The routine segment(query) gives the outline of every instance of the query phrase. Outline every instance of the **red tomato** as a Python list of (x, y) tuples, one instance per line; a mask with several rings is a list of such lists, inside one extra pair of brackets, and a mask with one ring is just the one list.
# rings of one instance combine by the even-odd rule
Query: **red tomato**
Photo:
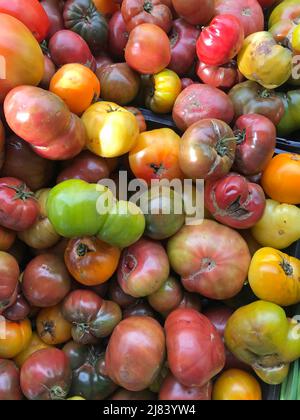
[(21, 289), (19, 285), (18, 290), (19, 288), (17, 298), (13, 305), (8, 308), (4, 311), (3, 316), (10, 321), (15, 322), (19, 322), (25, 320), (29, 315), (32, 309), (24, 297), (21, 291)]
[(172, 3), (178, 15), (183, 18), (187, 22), (193, 25), (206, 25), (213, 16), (214, 10), (214, 0), (172, 0)]
[(215, 0), (215, 15), (223, 15), (225, 14), (232, 15), (238, 18), (244, 28), (244, 33), (246, 37), (253, 33), (263, 31), (264, 29), (264, 16), (263, 11), (261, 7), (256, 0)]
[(20, 386), (20, 375), (19, 370), (16, 365), (12, 361), (8, 360), (0, 359), (0, 400), (22, 400), (23, 397)]
[(0, 254), (0, 277), (1, 281), (0, 290), (0, 314), (7, 308), (13, 304), (17, 298), (17, 294), (19, 278), (20, 273), (18, 264), (15, 258), (9, 254), (1, 251)]
[(38, 0), (26, 0), (26, 6), (19, 0), (0, 0), (0, 12), (13, 16), (19, 20), (27, 26), (31, 31), (37, 40), (41, 42), (46, 38), (48, 31), (50, 27), (50, 23), (48, 17), (46, 13), (41, 5)]
[(28, 400), (60, 400), (66, 398), (70, 390), (72, 375), (70, 364), (67, 357), (63, 351), (55, 348), (50, 348), (37, 351), (30, 356), (22, 366), (20, 378), (22, 391)]
[(62, 15), (64, 2), (61, 0), (41, 0), (41, 4), (45, 11), (48, 17), (50, 23), (50, 27), (48, 33), (48, 38), (49, 38), (54, 35), (54, 34), (60, 30), (64, 29), (64, 24), (63, 17)]
[(113, 56), (124, 61), (125, 48), (128, 41), (129, 34), (121, 12), (117, 10), (112, 17), (109, 22), (109, 33), (108, 44), (110, 54)]
[(204, 83), (217, 88), (222, 89), (229, 89), (236, 85), (244, 80), (244, 76), (239, 72), (236, 60), (231, 60), (230, 62), (224, 65), (220, 66), (214, 66), (208, 65), (202, 62), (198, 62), (196, 69), (196, 72), (198, 76)]
[(24, 231), (32, 226), (36, 220), (39, 214), (39, 207), (33, 193), (29, 189), (24, 182), (15, 178), (0, 178), (0, 224), (9, 229), (16, 231)]
[(214, 18), (208, 27), (204, 28), (197, 42), (197, 53), (199, 60), (209, 65), (215, 66), (219, 66), (227, 63), (236, 56), (242, 47), (244, 39), (244, 29), (240, 21), (235, 16), (224, 14), (225, 15), (220, 15)]
[(165, 325), (168, 360), (169, 367), (176, 379), (183, 385), (190, 387), (201, 387), (206, 384), (223, 369), (225, 362), (225, 349), (221, 338), (215, 328), (207, 318), (193, 309), (177, 309), (170, 314), (167, 319)]
[(212, 382), (209, 382), (202, 387), (187, 387), (183, 385), (170, 373), (163, 382), (159, 392), (159, 400), (174, 401), (186, 400), (199, 401), (210, 401), (212, 393)]
[(171, 52), (169, 38), (163, 30), (157, 26), (152, 24), (145, 23), (134, 28), (130, 34), (128, 42), (125, 51), (125, 58), (128, 65), (137, 71), (143, 74), (154, 74), (158, 73), (168, 66), (171, 60)]

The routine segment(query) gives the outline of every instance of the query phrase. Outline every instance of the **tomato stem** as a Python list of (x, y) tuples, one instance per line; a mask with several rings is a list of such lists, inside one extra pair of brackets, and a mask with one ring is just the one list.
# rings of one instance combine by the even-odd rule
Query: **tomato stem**
[(23, 201), (25, 201), (28, 199), (36, 199), (34, 193), (30, 191), (27, 191), (27, 187), (25, 183), (24, 183), (17, 186), (7, 186), (7, 188), (12, 190), (16, 192), (16, 194), (13, 200), (17, 200), (19, 199)]
[(293, 275), (294, 271), (292, 265), (284, 258), (282, 258), (282, 262), (280, 263), (280, 267), (284, 270), (285, 274), (290, 277), (291, 276)]
[(153, 5), (151, 0), (146, 0), (144, 3), (144, 8), (145, 12), (149, 13), (150, 15), (153, 9)]
[(83, 257), (88, 253), (93, 251), (85, 244), (83, 243), (80, 243), (77, 247), (76, 252), (79, 257)]

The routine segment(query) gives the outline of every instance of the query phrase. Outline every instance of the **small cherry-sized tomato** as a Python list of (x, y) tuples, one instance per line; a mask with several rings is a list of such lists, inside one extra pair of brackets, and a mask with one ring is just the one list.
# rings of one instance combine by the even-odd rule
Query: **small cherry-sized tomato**
[(208, 27), (204, 28), (197, 42), (197, 53), (199, 60), (209, 65), (215, 66), (219, 66), (227, 63), (237, 55), (243, 45), (244, 37), (244, 29), (242, 24), (235, 16), (227, 14), (221, 15), (214, 18)]
[(50, 348), (37, 351), (28, 358), (22, 367), (20, 378), (22, 391), (28, 400), (61, 400), (66, 398), (70, 390), (72, 378), (72, 373), (69, 361), (67, 357), (63, 351), (55, 348)]
[(72, 64), (67, 64), (61, 67), (55, 74), (51, 80), (49, 90), (60, 97), (68, 106), (71, 112), (80, 115), (94, 102), (97, 101), (100, 95), (100, 82), (94, 73), (87, 67), (81, 64), (74, 63)]
[(1, 321), (1, 333), (5, 332), (0, 338), (0, 358), (11, 359), (15, 357), (27, 347), (30, 341), (32, 333), (31, 322), (27, 319), (20, 322), (12, 322), (5, 319)]
[(117, 269), (121, 253), (121, 251), (117, 248), (107, 244), (94, 237), (83, 237), (81, 238), (71, 239), (65, 252), (65, 262), (69, 271), (76, 280), (81, 284), (88, 286), (97, 286), (109, 280)]
[(72, 324), (67, 321), (63, 316), (62, 312), (61, 305), (56, 306), (47, 308), (41, 310), (38, 315), (36, 321), (37, 332), (39, 336), (44, 343), (48, 345), (55, 345), (64, 344), (72, 338), (71, 332)]
[(218, 378), (214, 385), (213, 390), (213, 400), (218, 401), (230, 401), (234, 400), (251, 401), (258, 401), (262, 400), (262, 392), (261, 387), (258, 381), (252, 375), (247, 372), (237, 369), (230, 369), (221, 374)]
[(19, 370), (13, 361), (8, 360), (0, 359), (0, 400), (10, 401), (17, 400), (22, 400), (23, 398), (22, 392), (20, 386), (20, 374)]
[(263, 173), (262, 180), (262, 185), (267, 195), (274, 200), (283, 203), (300, 205), (300, 154), (283, 153), (273, 158)]
[(39, 335), (35, 332), (33, 332), (30, 340), (28, 344), (25, 349), (14, 358), (14, 361), (19, 368), (20, 368), (31, 355), (37, 351), (51, 347), (45, 343), (40, 339)]

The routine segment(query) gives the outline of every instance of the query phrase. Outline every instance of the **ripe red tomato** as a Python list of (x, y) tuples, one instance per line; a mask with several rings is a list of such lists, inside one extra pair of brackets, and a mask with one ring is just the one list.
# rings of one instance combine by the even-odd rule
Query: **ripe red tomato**
[(19, 370), (15, 364), (11, 360), (0, 359), (0, 400), (5, 400), (9, 401), (16, 400), (22, 400), (23, 397), (20, 386), (20, 375)]
[(217, 88), (222, 89), (229, 89), (236, 85), (244, 80), (244, 76), (239, 72), (236, 60), (231, 60), (230, 62), (224, 65), (220, 66), (214, 66), (208, 65), (202, 62), (198, 62), (196, 69), (196, 72), (198, 76), (204, 83)]
[(0, 224), (9, 229), (16, 231), (24, 231), (32, 226), (36, 220), (39, 214), (39, 207), (37, 201), (35, 200), (34, 195), (26, 185), (24, 182), (15, 178), (0, 178)]
[(171, 60), (171, 50), (168, 36), (166, 34), (162, 29), (157, 26), (152, 24), (145, 23), (138, 26), (131, 31), (125, 51), (125, 57), (127, 64), (135, 70), (143, 74), (154, 74), (158, 73), (167, 67)]
[(55, 33), (63, 29), (64, 29), (64, 22), (63, 17), (62, 15), (64, 2), (61, 0), (41, 0), (41, 4), (47, 15), (50, 23), (50, 27), (48, 33), (48, 38), (52, 37)]
[(70, 364), (67, 357), (63, 351), (55, 348), (50, 348), (37, 351), (28, 358), (22, 367), (20, 378), (22, 391), (28, 400), (60, 400), (66, 398), (70, 390), (72, 375)]
[(208, 27), (204, 28), (197, 42), (197, 53), (199, 60), (209, 65), (215, 66), (219, 66), (227, 63), (236, 56), (242, 47), (244, 39), (244, 29), (242, 24), (235, 16), (224, 14), (225, 15), (220, 15), (214, 18)]
[(108, 45), (109, 51), (112, 56), (121, 60), (124, 61), (125, 48), (128, 41), (129, 34), (126, 27), (121, 11), (116, 11), (112, 17), (109, 22), (109, 26)]
[(159, 392), (159, 400), (174, 401), (186, 400), (201, 401), (210, 401), (212, 393), (212, 382), (209, 382), (202, 387), (187, 387), (183, 385), (170, 373), (163, 382)]
[(172, 0), (172, 3), (178, 15), (183, 18), (187, 22), (193, 25), (206, 25), (213, 16), (214, 10), (214, 0), (201, 0), (201, 2), (198, 0)]

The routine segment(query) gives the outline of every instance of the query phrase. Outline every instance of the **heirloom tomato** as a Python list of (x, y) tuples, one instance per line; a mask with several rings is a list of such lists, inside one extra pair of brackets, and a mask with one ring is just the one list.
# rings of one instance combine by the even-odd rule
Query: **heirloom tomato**
[(213, 394), (212, 399), (216, 401), (228, 401), (232, 400), (253, 401), (258, 401), (262, 400), (262, 390), (260, 385), (258, 381), (251, 375), (249, 373), (242, 370), (235, 369), (231, 369), (226, 371), (219, 376), (213, 387)]
[(16, 300), (17, 296), (18, 285), (20, 272), (18, 263), (16, 259), (11, 255), (5, 252), (0, 251), (0, 277), (1, 281), (0, 294), (0, 314), (7, 308), (13, 304)]
[(1, 332), (5, 331), (4, 338), (1, 334), (0, 341), (0, 358), (11, 359), (15, 357), (27, 347), (30, 341), (32, 333), (31, 322), (27, 319), (20, 322), (12, 322), (5, 319), (1, 321)]
[(63, 8), (63, 2), (60, 0), (41, 0), (40, 2), (48, 17), (50, 23), (50, 27), (48, 31), (48, 39), (50, 38), (57, 32), (64, 29), (64, 23), (62, 14)]
[(82, 116), (82, 120), (86, 128), (88, 140), (87, 143), (87, 148), (92, 152), (99, 156), (109, 158), (118, 157), (130, 151), (135, 145), (139, 132), (138, 124), (136, 118), (130, 112), (114, 103), (104, 101), (95, 104), (88, 108)]
[(232, 15), (228, 14), (221, 14), (214, 18), (208, 27), (204, 28), (197, 42), (197, 55), (200, 61), (204, 62), (206, 64), (214, 66), (220, 66), (227, 63), (236, 56), (242, 47), (244, 39), (244, 29), (242, 24), (239, 19)]
[(157, 291), (152, 294), (148, 296), (148, 301), (152, 308), (156, 311), (163, 315), (167, 315), (168, 314), (179, 306), (183, 298), (183, 290), (181, 285), (179, 281), (174, 277), (170, 276)]
[(129, 34), (126, 27), (121, 11), (116, 11), (113, 15), (109, 22), (108, 46), (108, 49), (111, 55), (117, 59), (124, 60), (125, 48), (128, 41)]
[(17, 322), (22, 321), (29, 316), (32, 311), (31, 310), (32, 308), (24, 297), (22, 292), (21, 289), (20, 285), (18, 285), (18, 291), (16, 299), (14, 303), (6, 309), (3, 313), (3, 315), (6, 319), (10, 321)]
[(157, 321), (149, 317), (137, 317), (133, 316), (121, 321), (119, 325), (115, 328), (109, 341), (106, 353), (106, 369), (109, 377), (118, 385), (130, 391), (139, 391), (147, 389), (154, 381), (158, 375), (164, 362), (165, 354), (165, 337), (163, 329)]
[(92, 0), (96, 7), (98, 11), (105, 15), (110, 15), (119, 10), (119, 5), (117, 4), (121, 2), (113, 0), (112, 0)]
[(41, 88), (48, 90), (50, 85), (50, 82), (52, 78), (56, 72), (56, 67), (52, 60), (48, 57), (49, 56), (44, 55), (44, 72), (43, 77), (39, 85)]
[(28, 400), (61, 400), (66, 398), (69, 392), (72, 378), (72, 374), (69, 362), (67, 357), (63, 351), (55, 348), (50, 348), (37, 351), (30, 356), (23, 365), (21, 369), (21, 374), (20, 378), (22, 391)]
[(138, 300), (136, 303), (123, 310), (123, 319), (124, 319), (135, 316), (142, 317), (148, 317), (156, 319), (155, 318), (155, 314), (152, 308), (146, 301), (142, 300)]
[(214, 12), (214, 0), (201, 0), (201, 3), (199, 3), (199, 0), (172, 0), (173, 6), (177, 14), (181, 17), (187, 22), (193, 25), (204, 25), (208, 23), (213, 16)]
[(125, 56), (127, 64), (135, 70), (143, 74), (154, 74), (158, 73), (167, 67), (171, 60), (171, 51), (169, 39), (165, 32), (159, 27), (152, 24), (145, 23), (138, 26), (131, 31), (125, 50)]
[[(293, 20), (297, 21), (300, 15), (300, 6), (298, 0), (285, 0), (280, 2), (280, 4), (275, 7), (272, 12), (269, 19), (269, 27), (273, 27), (272, 26), (280, 21), (285, 20)], [(275, 1), (272, 2), (275, 3)]]
[(24, 24), (12, 16), (0, 12), (1, 41), (0, 39), (0, 102), (2, 104), (8, 92), (16, 86), (25, 85), (38, 85), (42, 79), (44, 71), (44, 59), (42, 51), (37, 41)]
[(33, 332), (30, 341), (25, 349), (14, 358), (14, 360), (18, 367), (21, 368), (22, 366), (29, 357), (34, 353), (40, 350), (45, 349), (51, 347), (45, 343), (40, 339), (39, 335), (35, 332)]
[(300, 204), (300, 191), (299, 187), (300, 183), (300, 154), (283, 153), (273, 158), (265, 170), (262, 177), (262, 185), (266, 193), (269, 197), (282, 203), (293, 204)]
[(235, 60), (231, 60), (230, 62), (221, 66), (214, 66), (208, 65), (203, 62), (199, 61), (196, 68), (196, 72), (199, 78), (205, 83), (216, 88), (223, 89), (229, 89), (242, 81), (244, 77), (239, 71)]
[(253, 291), (258, 298), (282, 306), (290, 306), (300, 302), (300, 286), (299, 282), (300, 276), (300, 262), (297, 258), (291, 257), (286, 254), (272, 248), (262, 248), (256, 252), (252, 259), (249, 270), (249, 283)]
[(4, 161), (4, 157), (5, 139), (5, 132), (4, 127), (0, 119), (0, 169), (2, 168)]
[(299, 116), (300, 110), (300, 89), (296, 89), (298, 90), (294, 90), (284, 93), (277, 93), (279, 99), (283, 102), (284, 106), (285, 112), (280, 122), (278, 120), (277, 130), (279, 135), (284, 136), (288, 136), (296, 131), (300, 129), (300, 120)]
[(211, 401), (212, 386), (212, 382), (209, 382), (202, 387), (188, 387), (183, 385), (171, 374), (169, 374), (162, 384), (159, 393), (159, 400), (168, 401), (178, 401), (182, 400), (189, 401), (187, 400), (198, 401)]
[(181, 276), (183, 286), (190, 292), (196, 292), (208, 298), (218, 300), (228, 299), (235, 296), (240, 292), (247, 277), (248, 270), (251, 259), (249, 250), (247, 245), (243, 238), (235, 231), (214, 221), (205, 220), (201, 225), (191, 226), (185, 226), (174, 236), (168, 241), (168, 254), (171, 266), (175, 272)]
[(17, 400), (22, 400), (23, 398), (22, 392), (20, 386), (20, 374), (19, 370), (13, 361), (8, 360), (0, 359), (0, 400), (10, 401)]
[(202, 387), (221, 371), (225, 364), (225, 349), (222, 340), (217, 331), (210, 321), (203, 315), (192, 309), (177, 309), (168, 316), (165, 325), (168, 362), (171, 371), (176, 379), (183, 385), (189, 387)]
[(94, 102), (98, 100), (100, 93), (100, 83), (97, 77), (90, 69), (83, 65), (75, 63), (76, 64), (66, 64), (59, 69), (51, 79), (49, 90), (64, 100), (71, 112), (80, 115)]
[(42, 341), (48, 345), (57, 345), (65, 343), (71, 339), (71, 334), (72, 324), (65, 320), (62, 314), (62, 309), (61, 305), (56, 305), (58, 306), (49, 307), (41, 310), (38, 315), (36, 319), (36, 324), (37, 332)]
[(11, 248), (15, 241), (16, 237), (16, 232), (10, 230), (0, 226), (0, 251), (7, 251)]
[(262, 246), (269, 247), (273, 247), (277, 249), (283, 249), (287, 248), (295, 242), (300, 239), (300, 210), (297, 206), (286, 204), (282, 204), (276, 201), (268, 199), (266, 203), (266, 206), (264, 214), (260, 221), (252, 228), (252, 235)]
[(138, 108), (129, 106), (131, 107), (126, 106), (125, 109), (134, 114), (137, 119), (139, 127), (140, 133), (147, 131), (147, 126), (144, 115), (142, 113)]
[(136, 145), (132, 148), (129, 154), (129, 161), (130, 167), (136, 178), (145, 180), (149, 185), (153, 179), (154, 180), (166, 179), (170, 180), (183, 178), (183, 174), (179, 166), (179, 157), (180, 137), (172, 130), (168, 128), (159, 129), (145, 132), (139, 135)]
[(72, 239), (69, 243), (64, 256), (66, 265), (72, 276), (81, 284), (88, 286), (97, 286), (109, 280), (117, 269), (121, 253), (119, 249), (111, 246), (94, 237), (81, 237), (83, 238)]
[(125, 294), (119, 285), (116, 278), (113, 278), (111, 282), (110, 282), (108, 295), (110, 299), (116, 303), (123, 309), (124, 309), (136, 303), (138, 300), (129, 295)]

